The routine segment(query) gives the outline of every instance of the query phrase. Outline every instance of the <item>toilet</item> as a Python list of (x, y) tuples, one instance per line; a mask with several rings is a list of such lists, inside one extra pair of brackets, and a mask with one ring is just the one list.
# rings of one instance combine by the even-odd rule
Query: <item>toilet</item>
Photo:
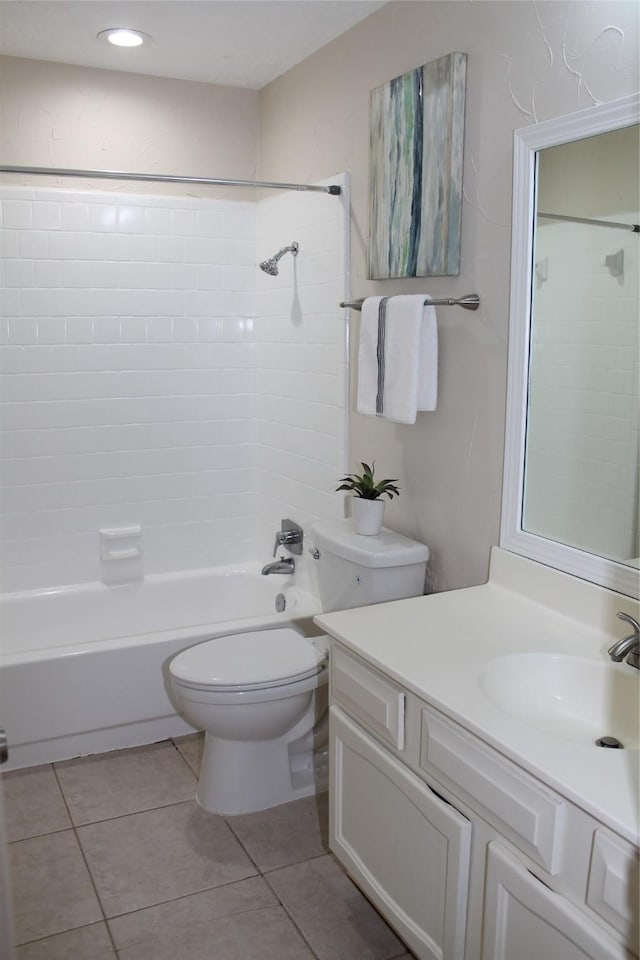
[[(328, 650), (326, 637), (306, 637), (291, 627), (226, 635), (200, 643), (179, 653), (169, 664), (171, 688), (178, 711), (190, 724), (206, 733), (196, 798), (200, 806), (212, 813), (231, 815), (258, 811), (318, 792), (327, 785), (327, 694)], [(324, 612), (423, 594), (428, 547), (383, 528), (378, 536), (357, 535), (349, 519), (316, 522), (310, 530), (315, 550), (320, 598)]]

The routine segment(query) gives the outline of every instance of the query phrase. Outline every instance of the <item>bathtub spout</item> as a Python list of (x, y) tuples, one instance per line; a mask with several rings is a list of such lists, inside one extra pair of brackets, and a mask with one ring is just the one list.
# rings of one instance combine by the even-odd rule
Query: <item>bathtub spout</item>
[(294, 573), (295, 569), (295, 561), (293, 557), (288, 558), (282, 557), (278, 560), (267, 564), (261, 570), (262, 575), (277, 574), (285, 575)]

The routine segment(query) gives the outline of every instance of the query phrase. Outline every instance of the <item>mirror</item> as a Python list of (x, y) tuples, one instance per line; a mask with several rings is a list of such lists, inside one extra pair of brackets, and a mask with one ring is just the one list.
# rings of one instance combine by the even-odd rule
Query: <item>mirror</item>
[(640, 553), (638, 455), (639, 314), (638, 310), (640, 234), (638, 159), (640, 97), (633, 96), (519, 130), (515, 135), (513, 221), (508, 404), (501, 546), (629, 595), (638, 596)]

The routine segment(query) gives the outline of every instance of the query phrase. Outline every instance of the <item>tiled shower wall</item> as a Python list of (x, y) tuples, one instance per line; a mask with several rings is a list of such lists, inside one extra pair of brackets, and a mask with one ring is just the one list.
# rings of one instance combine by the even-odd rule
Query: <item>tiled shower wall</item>
[[(6, 187), (2, 192), (3, 284), (1, 367), (2, 542), (3, 591), (25, 590), (111, 578), (113, 568), (100, 561), (98, 530), (141, 525), (143, 561), (131, 574), (184, 570), (255, 559), (260, 526), (258, 515), (259, 469), (256, 381), (256, 331), (260, 312), (256, 295), (256, 203), (252, 200), (223, 201)], [(342, 446), (342, 417), (338, 415), (336, 445)], [(334, 398), (337, 408), (344, 402), (341, 393)]]
[[(528, 439), (525, 529), (618, 560), (640, 556), (638, 537), (639, 372), (638, 313), (639, 264), (637, 235), (625, 231), (566, 223), (543, 223), (538, 227), (536, 240), (535, 315), (532, 343), (531, 414)], [(623, 250), (624, 273), (614, 277), (604, 262), (605, 257)], [(633, 222), (635, 214), (620, 212), (615, 219)]]
[(345, 312), (335, 308), (348, 295), (347, 250), (349, 204), (349, 179), (345, 174), (326, 181), (343, 187), (340, 198), (321, 193), (308, 193), (301, 204), (298, 194), (275, 195), (262, 200), (258, 210), (258, 243), (260, 260), (295, 240), (300, 244), (299, 256), (285, 255), (277, 278), (260, 273), (258, 284), (259, 319), (256, 324), (256, 387), (259, 400), (256, 411), (258, 491), (257, 512), (261, 522), (261, 549), (269, 554), (273, 548), (274, 528), (279, 526), (280, 518), (291, 516), (304, 526), (306, 536), (313, 520), (343, 515), (343, 498), (334, 491), (347, 466), (346, 414), (348, 409), (347, 324)]

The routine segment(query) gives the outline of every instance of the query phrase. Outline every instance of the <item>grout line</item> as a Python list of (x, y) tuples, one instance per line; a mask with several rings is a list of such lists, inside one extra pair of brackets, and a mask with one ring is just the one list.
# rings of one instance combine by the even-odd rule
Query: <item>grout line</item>
[[(151, 807), (146, 807), (139, 810), (133, 810), (128, 813), (118, 814), (114, 816), (106, 817), (77, 824), (72, 823), (72, 829), (79, 830), (92, 826), (141, 815), (155, 811), (185, 804), (191, 804), (195, 803), (194, 797), (182, 800), (172, 801), (168, 803), (161, 803)], [(51, 831), (55, 833), (61, 831)]]
[[(67, 800), (62, 784), (59, 778), (55, 764), (52, 764), (52, 769), (62, 796), (72, 827), (75, 839), (90, 880), (91, 885), (99, 907), (107, 933), (115, 954), (117, 956), (116, 946), (112, 938), (105, 911), (89, 864), (80, 840)], [(89, 924), (83, 925), (88, 926)]]
[[(176, 742), (176, 738), (170, 737), (169, 741), (173, 746), (180, 756), (190, 771), (193, 775), (195, 779), (197, 784), (199, 777), (198, 771), (191, 763), (183, 753), (180, 748)], [(186, 736), (192, 736), (188, 734), (187, 734)], [(196, 736), (195, 732), (193, 736)]]
[[(314, 856), (263, 871), (254, 859), (242, 840), (236, 833), (232, 825), (234, 818), (217, 815), (225, 824), (257, 873), (240, 879), (184, 894), (141, 907), (136, 910), (124, 912), (108, 918), (102, 904), (90, 866), (81, 843), (78, 831), (82, 827), (131, 816), (186, 803), (193, 803), (193, 800), (178, 801), (122, 815), (75, 826), (71, 813), (55, 764), (51, 764), (71, 826), (64, 829), (73, 830), (77, 843), (91, 882), (103, 919), (84, 924), (51, 934), (27, 943), (34, 943), (61, 934), (77, 930), (103, 922), (106, 926), (108, 936), (116, 958), (118, 954), (110, 927), (110, 921), (174, 902), (188, 899), (194, 896), (237, 884), (245, 882), (250, 879), (259, 878), (265, 883), (275, 899), (275, 903), (271, 907), (278, 906), (290, 922), (315, 960), (319, 960), (320, 954), (316, 952), (300, 925), (269, 881), (270, 875), (293, 866), (311, 862), (328, 856), (335, 861), (333, 854), (329, 851), (323, 852)], [(168, 738), (172, 745), (177, 751), (191, 772), (197, 779), (197, 774), (193, 769), (179, 749), (173, 738)], [(405, 946), (401, 952), (393, 955), (398, 960), (404, 955), (413, 956)], [(238, 912), (243, 913), (252, 912), (252, 907)], [(48, 833), (57, 833), (64, 831), (56, 830)], [(38, 836), (47, 836), (42, 834)]]
[[(56, 931), (55, 933), (50, 933), (15, 945), (17, 949), (18, 949), (35, 944), (82, 929), (103, 924), (105, 920), (96, 920), (89, 923), (76, 926), (60, 931)], [(114, 951), (117, 953), (114, 946)], [(110, 934), (108, 930), (109, 938)]]
[[(269, 882), (267, 874), (263, 874), (263, 878), (269, 887), (278, 902), (294, 927), (311, 953), (315, 960), (321, 960), (320, 956), (313, 948), (311, 943), (305, 934), (301, 927), (285, 904), (280, 898), (277, 892)], [(287, 869), (285, 867), (276, 869)], [(309, 858), (312, 860), (318, 858)], [(272, 873), (276, 871), (268, 871)]]
[[(125, 917), (127, 917), (163, 906), (170, 903), (175, 903), (218, 890), (222, 890), (254, 879), (262, 879), (257, 875), (250, 875), (250, 876), (211, 887), (207, 887), (188, 893), (173, 897), (140, 907), (130, 911), (116, 914), (107, 918), (107, 922)], [(259, 907), (249, 907), (224, 916), (235, 916), (259, 910), (273, 908), (274, 904), (269, 904)], [(176, 958), (176, 960), (181, 960), (181, 958)]]

